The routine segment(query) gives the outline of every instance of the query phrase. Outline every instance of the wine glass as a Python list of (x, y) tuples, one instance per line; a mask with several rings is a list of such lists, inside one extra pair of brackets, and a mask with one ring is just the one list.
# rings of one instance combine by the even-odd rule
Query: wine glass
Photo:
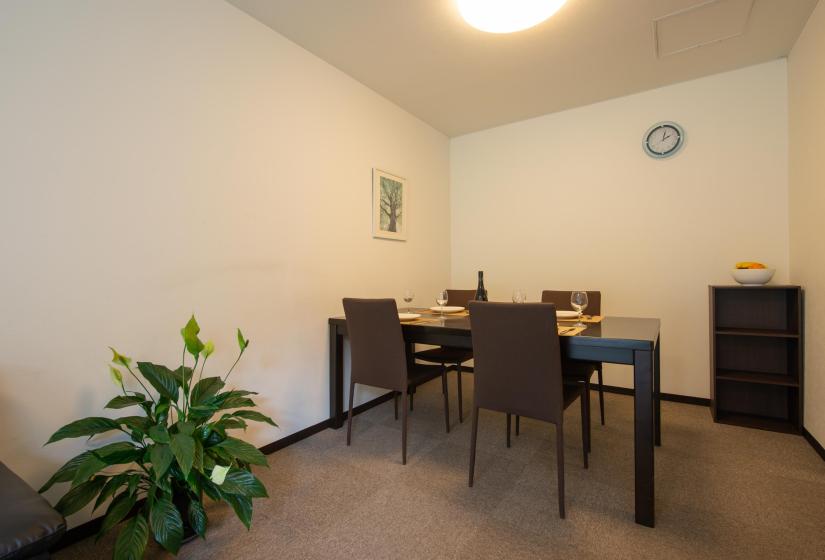
[(574, 327), (587, 327), (582, 321), (582, 312), (588, 307), (588, 294), (584, 291), (575, 291), (571, 293), (571, 300), (570, 298), (571, 305), (578, 313), (578, 320)]
[(520, 288), (517, 288), (513, 291), (512, 300), (515, 303), (525, 303), (526, 299), (526, 291)]
[(407, 289), (404, 293), (403, 299), (408, 306), (406, 311), (410, 312), (413, 310), (410, 306), (411, 302), (414, 300), (415, 296), (415, 292), (411, 289)]
[(442, 290), (437, 294), (436, 301), (439, 307), (440, 314), (443, 316), (444, 313), (443, 308), (448, 301), (448, 294), (447, 290)]

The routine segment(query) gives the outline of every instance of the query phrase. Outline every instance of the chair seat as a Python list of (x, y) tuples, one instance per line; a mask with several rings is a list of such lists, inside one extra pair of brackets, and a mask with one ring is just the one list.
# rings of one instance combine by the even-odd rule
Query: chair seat
[(443, 346), (421, 351), (415, 353), (415, 357), (428, 362), (442, 364), (460, 364), (473, 359), (473, 351), (470, 349)]
[(593, 362), (570, 360), (563, 360), (562, 367), (564, 381), (582, 381), (586, 379), (590, 379), (597, 370), (599, 364), (597, 362)]
[(4, 465), (0, 462), (0, 502), (4, 506), (0, 516), (0, 558), (6, 560), (28, 558), (43, 554), (61, 538), (66, 529), (65, 519), (49, 505), (47, 501)]
[(440, 377), (442, 373), (441, 367), (433, 365), (419, 364), (415, 364), (408, 367), (408, 387), (412, 388), (418, 386), (431, 380)]

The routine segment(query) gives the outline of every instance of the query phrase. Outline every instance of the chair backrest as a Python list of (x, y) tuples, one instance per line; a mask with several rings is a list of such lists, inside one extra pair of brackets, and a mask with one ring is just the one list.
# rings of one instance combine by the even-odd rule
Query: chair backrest
[(407, 376), (406, 351), (395, 299), (363, 299), (343, 298), (350, 348), (352, 381), (372, 386), (401, 391), (406, 388)]
[(447, 305), (454, 306), (468, 307), (469, 302), (475, 299), (476, 290), (465, 290), (447, 289), (448, 297), (448, 301)]
[(470, 305), (474, 359), (474, 397), (476, 406), (525, 416), (560, 424), (564, 410), (560, 348), (555, 305), (542, 303), (511, 304), (472, 301)]
[[(544, 290), (542, 293), (542, 297), (541, 301), (544, 303), (553, 303), (558, 310), (573, 310), (570, 301), (572, 291), (566, 291)], [(588, 297), (588, 306), (584, 312), (590, 315), (601, 315), (601, 291), (587, 291)]]

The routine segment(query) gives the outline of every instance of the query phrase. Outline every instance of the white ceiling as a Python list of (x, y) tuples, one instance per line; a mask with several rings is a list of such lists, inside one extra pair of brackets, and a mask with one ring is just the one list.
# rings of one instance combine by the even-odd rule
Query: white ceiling
[[(818, 0), (576, 0), (570, 0), (552, 18), (529, 30), (505, 35), (483, 33), (468, 26), (461, 18), (452, 0), (227, 0), (244, 11), (448, 135), (453, 136), (766, 61), (787, 55)], [(697, 43), (708, 43), (698, 47), (682, 50)]]

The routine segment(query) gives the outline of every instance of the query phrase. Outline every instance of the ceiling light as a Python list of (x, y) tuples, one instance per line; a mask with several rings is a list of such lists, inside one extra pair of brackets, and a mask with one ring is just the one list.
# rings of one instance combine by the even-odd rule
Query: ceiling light
[(567, 0), (456, 0), (457, 7), (463, 18), (472, 26), (482, 31), (492, 33), (510, 33), (530, 28), (544, 21), (556, 13)]

